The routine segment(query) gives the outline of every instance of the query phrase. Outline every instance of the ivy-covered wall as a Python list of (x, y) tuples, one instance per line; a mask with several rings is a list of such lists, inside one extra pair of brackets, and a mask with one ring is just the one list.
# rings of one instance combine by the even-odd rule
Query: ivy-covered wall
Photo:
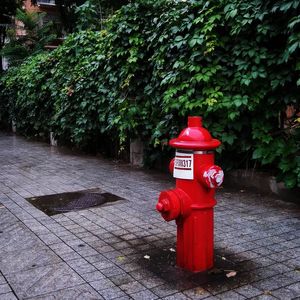
[[(300, 56), (300, 1), (225, 0), (217, 1), (162, 1), (140, 0), (121, 8), (108, 22), (104, 31), (86, 30), (70, 35), (62, 46), (52, 52), (31, 57), (19, 67), (10, 69), (0, 82), (1, 107), (0, 118), (7, 118), (8, 109), (11, 118), (16, 120), (18, 131), (28, 136), (41, 135), (47, 136), (53, 130), (59, 139), (83, 146), (89, 146), (103, 134), (123, 143), (130, 137), (138, 136), (148, 143), (147, 158), (155, 159), (158, 154), (165, 153), (167, 140), (177, 134), (185, 126), (187, 115), (202, 115), (206, 127), (223, 142), (219, 155), (223, 166), (239, 168), (255, 167), (272, 170), (289, 187), (300, 186), (300, 167), (299, 114)], [(293, 109), (291, 120), (283, 126), (286, 107)]]

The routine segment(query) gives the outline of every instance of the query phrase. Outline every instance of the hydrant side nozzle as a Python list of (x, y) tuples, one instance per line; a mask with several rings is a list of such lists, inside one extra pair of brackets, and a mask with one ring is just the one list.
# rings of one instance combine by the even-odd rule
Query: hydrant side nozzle
[(201, 178), (203, 183), (209, 188), (215, 188), (219, 187), (223, 183), (224, 177), (224, 172), (219, 166), (215, 165), (210, 165), (212, 166), (208, 166), (201, 171)]
[(160, 212), (163, 217), (166, 221), (170, 221), (175, 219), (180, 215), (181, 209), (180, 199), (178, 197), (177, 193), (173, 190), (168, 190), (160, 193), (159, 199), (157, 205), (156, 203), (156, 208), (158, 212)]

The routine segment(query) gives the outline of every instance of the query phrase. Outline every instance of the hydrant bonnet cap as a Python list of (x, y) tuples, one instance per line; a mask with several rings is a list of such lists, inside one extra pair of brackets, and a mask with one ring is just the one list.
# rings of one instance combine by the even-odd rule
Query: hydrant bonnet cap
[(196, 116), (189, 116), (188, 119), (188, 127), (202, 127), (202, 117)]
[(216, 148), (222, 143), (218, 140), (212, 138), (210, 134), (206, 129), (202, 127), (202, 118), (198, 116), (188, 116), (188, 127), (181, 131), (179, 137), (174, 139), (170, 140), (169, 145), (172, 147), (179, 149), (202, 150), (211, 150)]

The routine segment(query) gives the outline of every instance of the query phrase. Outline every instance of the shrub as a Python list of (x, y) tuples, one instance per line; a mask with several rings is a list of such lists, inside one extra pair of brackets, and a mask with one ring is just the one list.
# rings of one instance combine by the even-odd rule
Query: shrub
[(10, 120), (16, 120), (18, 125), (18, 131), (27, 136), (42, 136), (47, 135), (50, 129), (51, 117), (53, 114), (53, 104), (49, 89), (50, 81), (46, 80), (51, 76), (51, 57), (47, 54), (41, 54), (28, 58), (20, 67), (10, 68), (6, 75), (1, 80), (4, 87), (1, 94), (1, 100), (6, 98), (10, 113)]
[(159, 1), (141, 0), (125, 6), (114, 14), (105, 26), (107, 30), (99, 31), (86, 30), (70, 35), (63, 45), (51, 53), (32, 58), (16, 70), (10, 71), (1, 82), (6, 87), (1, 94), (14, 104), (15, 117), (22, 131), (27, 134), (47, 134), (51, 127), (59, 138), (70, 141), (77, 145), (89, 145), (104, 133), (124, 143), (127, 138), (138, 136), (149, 142), (149, 153), (153, 156), (166, 150), (164, 146), (169, 138), (177, 134), (185, 124), (187, 115), (203, 115), (206, 127), (223, 142), (220, 158), (227, 167), (252, 167), (272, 169), (289, 187), (300, 186), (299, 131), (299, 118), (294, 118), (293, 125), (285, 128), (278, 123), (278, 116), (289, 104), (297, 108), (299, 89), (299, 6), (298, 1), (247, 1), (225, 0), (217, 2), (201, 1)]

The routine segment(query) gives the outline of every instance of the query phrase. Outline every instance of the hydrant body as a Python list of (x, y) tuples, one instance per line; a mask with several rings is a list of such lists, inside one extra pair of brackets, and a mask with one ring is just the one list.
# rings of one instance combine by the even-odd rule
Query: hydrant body
[(202, 127), (202, 119), (199, 117), (188, 117), (188, 127), (181, 132), (178, 138), (174, 139), (169, 142), (170, 146), (176, 148), (176, 156), (170, 163), (170, 170), (176, 180), (176, 189), (161, 192), (156, 207), (166, 221), (176, 220), (177, 230), (176, 262), (179, 267), (195, 272), (200, 272), (212, 268), (214, 259), (213, 250), (213, 208), (216, 203), (215, 196), (215, 188), (222, 184), (224, 175), (222, 169), (214, 164), (214, 149), (220, 145), (220, 141), (213, 139), (207, 130)]

